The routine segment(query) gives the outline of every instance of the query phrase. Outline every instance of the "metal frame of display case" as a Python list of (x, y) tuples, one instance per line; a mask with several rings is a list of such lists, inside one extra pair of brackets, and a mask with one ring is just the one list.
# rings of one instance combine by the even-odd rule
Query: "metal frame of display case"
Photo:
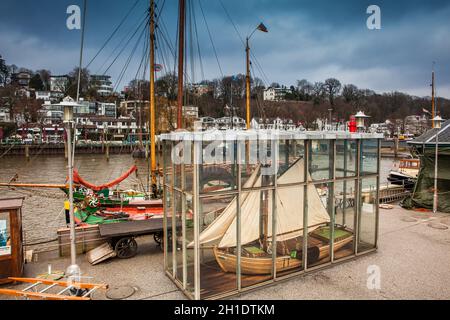
[[(374, 252), (378, 249), (379, 227), (379, 193), (381, 150), (381, 135), (364, 133), (332, 132), (276, 132), (283, 140), (301, 142), (304, 144), (305, 176), (302, 182), (289, 185), (279, 185), (276, 178), (273, 185), (246, 189), (242, 189), (242, 177), (243, 165), (237, 165), (237, 189), (210, 193), (201, 193), (200, 186), (200, 164), (197, 162), (192, 165), (192, 190), (186, 190), (186, 164), (181, 164), (181, 186), (176, 185), (176, 167), (168, 158), (168, 151), (174, 150), (175, 145), (182, 141), (192, 141), (191, 160), (201, 158), (203, 150), (202, 140), (215, 141), (221, 134), (213, 132), (205, 133), (179, 132), (163, 135), (160, 140), (163, 146), (164, 180), (164, 226), (167, 231), (167, 219), (172, 219), (172, 225), (177, 225), (176, 202), (177, 194), (181, 194), (182, 204), (182, 242), (182, 281), (177, 276), (177, 230), (173, 228), (174, 236), (169, 232), (164, 232), (164, 267), (167, 275), (183, 292), (189, 298), (195, 300), (201, 300), (201, 272), (200, 263), (201, 251), (199, 243), (200, 233), (200, 206), (201, 200), (213, 197), (236, 197), (237, 202), (236, 217), (237, 237), (236, 241), (237, 255), (236, 290), (229, 292), (221, 292), (207, 297), (207, 299), (218, 299), (232, 296), (285, 280), (336, 264), (339, 264), (359, 256)], [(333, 205), (329, 209), (331, 230), (330, 245), (330, 261), (314, 267), (308, 267), (308, 228), (303, 229), (302, 269), (287, 275), (278, 276), (275, 265), (276, 255), (276, 223), (277, 215), (276, 200), (273, 201), (272, 228), (272, 278), (267, 281), (246, 287), (242, 287), (241, 260), (241, 197), (243, 193), (266, 191), (276, 193), (280, 188), (299, 187), (304, 187), (303, 216), (303, 225), (308, 226), (308, 185), (331, 185), (328, 201), (332, 201)], [(354, 197), (353, 254), (335, 260), (334, 248), (336, 208), (334, 204), (336, 183), (342, 183), (346, 191), (347, 186), (353, 184), (357, 186)], [(374, 194), (375, 219), (373, 247), (361, 251), (359, 247), (362, 207), (361, 198), (362, 180), (375, 179), (377, 184)], [(328, 179), (308, 181), (308, 173), (310, 168), (311, 142), (325, 140), (329, 142), (330, 172)], [(193, 228), (194, 233), (193, 240), (193, 264), (194, 280), (191, 284), (191, 290), (188, 289), (188, 263), (186, 225), (187, 198), (192, 199)], [(362, 170), (363, 162), (363, 142), (369, 140), (376, 141), (376, 158), (378, 162), (374, 173), (363, 174)], [(350, 176), (346, 176), (347, 164), (348, 141), (356, 142), (355, 174)], [(336, 174), (336, 141), (344, 142), (344, 175), (340, 178)], [(242, 159), (243, 145), (249, 135), (256, 132), (231, 133), (236, 147), (235, 158)], [(343, 194), (344, 200), (343, 214), (344, 224), (346, 218), (345, 203), (347, 191)], [(172, 208), (172, 212), (167, 211)]]

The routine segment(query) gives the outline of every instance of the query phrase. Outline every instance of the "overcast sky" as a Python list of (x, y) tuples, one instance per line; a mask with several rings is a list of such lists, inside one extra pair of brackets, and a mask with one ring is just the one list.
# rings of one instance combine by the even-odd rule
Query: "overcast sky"
[[(254, 61), (255, 75), (269, 82), (277, 82), (288, 86), (303, 78), (313, 82), (335, 77), (345, 84), (350, 83), (379, 92), (401, 91), (420, 96), (430, 95), (432, 61), (436, 61), (438, 95), (450, 98), (450, 2), (441, 0), (385, 0), (348, 0), (344, 1), (315, 0), (193, 0), (205, 77), (209, 79), (221, 76), (199, 5), (201, 1), (224, 75), (230, 75), (245, 72), (245, 57), (244, 46), (221, 5), (222, 1), (243, 38), (262, 21), (269, 28), (269, 33), (255, 33), (251, 40), (251, 47), (264, 72), (259, 71)], [(82, 5), (82, 0), (0, 0), (0, 53), (8, 63), (35, 70), (45, 68), (56, 74), (68, 73), (77, 65), (80, 45), (80, 31), (69, 31), (66, 26), (66, 9), (70, 4)], [(131, 7), (135, 0), (88, 0), (86, 35), (85, 60), (89, 62)], [(102, 73), (107, 69), (103, 65), (114, 49), (138, 22), (148, 4), (148, 0), (141, 0), (119, 32), (90, 67), (91, 73)], [(160, 9), (164, 4), (162, 19), (169, 32), (170, 41), (175, 42), (178, 0), (158, 0)], [(374, 4), (381, 8), (382, 30), (370, 30), (366, 27), (367, 7)], [(107, 73), (116, 81), (136, 41), (132, 42)], [(142, 49), (132, 59), (123, 81), (119, 84), (121, 88), (134, 77), (142, 56)], [(201, 80), (200, 68), (196, 68), (195, 81)], [(166, 45), (159, 44), (160, 53)], [(164, 66), (166, 71), (174, 66)]]

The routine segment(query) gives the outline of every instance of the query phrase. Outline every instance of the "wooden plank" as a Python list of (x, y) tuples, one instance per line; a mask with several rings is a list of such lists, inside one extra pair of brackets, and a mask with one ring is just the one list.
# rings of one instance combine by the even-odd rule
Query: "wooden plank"
[[(102, 238), (99, 231), (98, 226), (87, 226), (85, 227), (80, 227), (76, 228), (76, 246), (77, 254), (83, 254), (107, 242), (108, 238)], [(58, 236), (59, 250), (61, 257), (70, 256), (70, 229), (64, 228), (57, 231)]]
[(116, 253), (109, 243), (106, 243), (92, 250), (87, 253), (87, 259), (90, 264), (95, 265), (107, 260), (116, 256)]

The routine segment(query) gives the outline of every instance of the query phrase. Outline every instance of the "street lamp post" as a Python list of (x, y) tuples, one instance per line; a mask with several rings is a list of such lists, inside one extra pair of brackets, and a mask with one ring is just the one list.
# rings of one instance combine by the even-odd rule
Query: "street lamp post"
[(260, 31), (267, 33), (268, 31), (267, 27), (262, 23), (256, 27), (254, 31), (246, 38), (246, 114), (247, 130), (249, 130), (251, 125), (251, 121), (250, 102), (251, 93), (250, 82), (251, 78), (250, 73), (251, 64), (250, 59), (250, 50), (249, 41), (255, 32), (259, 30)]
[(76, 262), (76, 240), (75, 231), (74, 208), (73, 201), (74, 203), (73, 188), (73, 163), (74, 157), (72, 149), (72, 132), (74, 120), (73, 113), (74, 115), (74, 107), (80, 106), (70, 97), (64, 98), (62, 103), (55, 105), (64, 108), (64, 124), (66, 125), (67, 139), (68, 170), (69, 205), (70, 227), (70, 244), (71, 262), (70, 266), (66, 269), (66, 275), (70, 277), (73, 276), (80, 276), (80, 269)]
[(436, 130), (437, 129), (435, 141), (435, 164), (434, 181), (434, 185), (433, 206), (433, 213), (437, 213), (438, 209), (438, 170), (439, 142), (439, 138), (440, 130), (442, 126), (442, 122), (444, 121), (440, 116), (436, 116), (432, 121), (433, 121), (433, 126)]

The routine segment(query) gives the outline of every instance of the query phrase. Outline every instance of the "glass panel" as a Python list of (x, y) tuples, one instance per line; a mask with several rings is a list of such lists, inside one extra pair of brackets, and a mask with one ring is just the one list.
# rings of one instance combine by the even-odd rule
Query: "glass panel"
[(277, 190), (276, 202), (277, 218), (277, 248), (276, 252), (277, 256), (277, 277), (281, 277), (293, 273), (301, 271), (304, 269), (302, 261), (303, 253), (303, 224), (304, 186), (290, 186), (288, 187), (279, 187)]
[(375, 248), (376, 226), (376, 214), (377, 210), (376, 206), (376, 202), (377, 178), (371, 178), (369, 179), (363, 179), (361, 183), (362, 187), (360, 200), (361, 204), (360, 206), (359, 227), (359, 233), (358, 252), (363, 252)]
[(11, 255), (11, 245), (12, 247), (11, 241), (10, 220), (10, 216), (9, 212), (5, 212), (7, 213), (0, 213), (0, 256), (1, 256)]
[[(295, 183), (300, 183), (304, 182), (304, 141), (300, 140), (281, 140), (279, 143), (279, 150), (278, 161), (279, 165), (278, 172), (278, 185), (290, 184)], [(296, 170), (297, 173), (293, 179), (289, 179), (285, 174), (294, 164), (298, 164), (299, 166), (291, 169)], [(281, 178), (284, 174), (285, 178)]]
[(182, 222), (182, 211), (183, 213), (182, 194), (176, 190), (174, 194), (174, 199), (175, 203), (174, 203), (176, 222), (176, 233), (175, 231), (176, 239), (175, 243), (176, 245), (175, 251), (176, 259), (176, 277), (182, 284), (183, 280), (183, 245)]
[(378, 140), (374, 139), (365, 139), (361, 141), (361, 175), (377, 174), (378, 170)]
[(335, 217), (335, 261), (354, 254), (354, 244), (356, 203), (355, 193), (357, 184), (356, 181), (345, 181), (341, 182), (337, 182), (335, 185)]
[(194, 167), (192, 159), (194, 159), (193, 156), (193, 144), (191, 144), (189, 148), (184, 151), (189, 152), (190, 152), (190, 157), (191, 161), (187, 162), (187, 160), (184, 164), (184, 168), (185, 172), (184, 171), (185, 178), (185, 182), (184, 191), (191, 193), (193, 192), (193, 175)]
[[(241, 256), (241, 271), (242, 287), (244, 288), (265, 282), (269, 280), (273, 279), (273, 258), (274, 254), (272, 248), (272, 236), (273, 190), (268, 190), (262, 191), (261, 190), (241, 194), (241, 241), (242, 245)], [(262, 176), (263, 186), (270, 182), (270, 176)]]
[[(204, 198), (200, 200), (200, 285), (201, 299), (205, 299), (217, 295), (231, 292), (237, 290), (236, 261), (236, 219), (237, 205), (236, 196), (222, 197), (216, 196)], [(226, 233), (230, 233), (232, 236), (224, 238)]]
[(166, 270), (172, 274), (173, 270), (173, 258), (172, 231), (172, 227), (171, 229), (172, 223), (173, 209), (172, 196), (169, 188), (165, 187), (164, 193), (165, 209), (164, 207), (165, 213), (165, 220), (166, 218), (165, 224), (168, 229), (164, 234), (164, 240), (166, 244), (165, 247), (167, 246), (166, 257), (166, 265), (167, 269)]
[(331, 261), (331, 249), (330, 247), (331, 231), (330, 223), (333, 209), (333, 183), (328, 184), (320, 184), (308, 186), (308, 239), (308, 267), (314, 267)]
[(241, 181), (243, 189), (249, 189), (253, 187), (253, 182), (249, 180), (252, 175), (259, 167), (260, 163), (257, 156), (258, 154), (258, 141), (240, 141), (239, 146), (241, 154), (240, 165), (241, 163)]
[(333, 174), (332, 155), (333, 155), (332, 148), (331, 149), (332, 144), (330, 140), (313, 140), (309, 143), (311, 144), (310, 161), (310, 170), (311, 176), (314, 181), (325, 180), (331, 179)]
[(357, 161), (357, 141), (353, 140), (337, 140), (336, 143), (336, 178), (349, 177), (355, 177), (357, 173), (356, 171)]
[(193, 245), (194, 237), (194, 228), (192, 198), (189, 196), (183, 195), (186, 201), (185, 206), (186, 204), (186, 222), (185, 229), (186, 249), (185, 247), (186, 252), (187, 274), (187, 280), (186, 278), (187, 287), (186, 289), (193, 294), (195, 290), (194, 264), (195, 263), (194, 256), (194, 249)]
[(202, 164), (200, 167), (200, 193), (207, 193), (223, 191), (236, 190), (237, 188), (237, 174), (236, 155), (237, 151), (236, 147), (236, 143), (232, 142), (212, 141), (214, 142), (203, 142), (203, 155)]
[(170, 141), (164, 141), (163, 144), (163, 158), (164, 166), (163, 164), (165, 179), (165, 184), (169, 186), (172, 182), (172, 173), (173, 175), (172, 168), (172, 154), (171, 156), (172, 150), (172, 142)]

